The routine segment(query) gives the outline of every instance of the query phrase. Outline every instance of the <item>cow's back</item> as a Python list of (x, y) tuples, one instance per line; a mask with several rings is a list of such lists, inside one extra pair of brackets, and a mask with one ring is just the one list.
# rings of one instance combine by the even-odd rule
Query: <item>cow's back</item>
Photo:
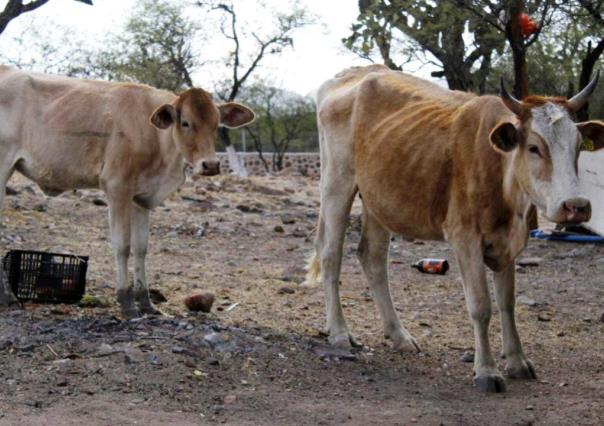
[(452, 144), (450, 139), (451, 127), (456, 115), (462, 106), (477, 97), (471, 94), (446, 90), (430, 82), (379, 66), (364, 68), (347, 70), (325, 84), (319, 94), (319, 112), (320, 126), (342, 137), (338, 140), (327, 138), (326, 144), (334, 143), (339, 146), (326, 148), (333, 157), (342, 158), (342, 151), (351, 152), (353, 156), (354, 174), (358, 188), (369, 211), (393, 232), (417, 238), (443, 239), (443, 223), (446, 217), (449, 200), (452, 169)]
[(149, 124), (149, 118), (155, 108), (164, 103), (172, 100), (173, 95), (146, 86), (79, 79), (19, 71), (8, 67), (0, 67), (0, 117), (6, 124), (0, 132), (1, 144), (21, 147), (23, 160), (16, 166), (22, 173), (29, 177), (50, 193), (63, 191), (68, 189), (99, 186), (99, 176), (106, 165), (119, 158), (130, 162), (132, 153), (144, 153), (145, 161), (151, 161), (159, 149), (156, 130)]

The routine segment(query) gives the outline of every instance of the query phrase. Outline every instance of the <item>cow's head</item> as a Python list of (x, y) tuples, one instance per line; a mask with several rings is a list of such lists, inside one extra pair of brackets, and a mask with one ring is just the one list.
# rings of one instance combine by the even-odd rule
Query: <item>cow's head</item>
[(179, 150), (187, 163), (193, 166), (199, 166), (202, 174), (207, 175), (217, 175), (220, 171), (220, 164), (216, 156), (214, 143), (219, 125), (234, 128), (250, 123), (254, 118), (254, 114), (249, 108), (234, 102), (229, 102), (222, 104), (215, 104), (210, 93), (196, 88), (187, 90), (176, 98), (172, 103), (160, 106), (150, 117), (151, 124), (160, 129), (171, 129), (172, 135)]
[(558, 98), (530, 97), (521, 102), (512, 97), (505, 89), (502, 80), (501, 97), (506, 107), (516, 115), (517, 120), (499, 123), (490, 133), (490, 141), (495, 148), (512, 156), (513, 169), (516, 180), (521, 188), (529, 195), (531, 202), (539, 208), (547, 219), (557, 223), (577, 223), (588, 221), (591, 216), (591, 206), (589, 200), (580, 194), (578, 178), (578, 155), (584, 139), (591, 139), (595, 150), (604, 147), (604, 122), (594, 121), (575, 123), (572, 119), (572, 114), (584, 106), (597, 83), (599, 73), (586, 88), (570, 100)]

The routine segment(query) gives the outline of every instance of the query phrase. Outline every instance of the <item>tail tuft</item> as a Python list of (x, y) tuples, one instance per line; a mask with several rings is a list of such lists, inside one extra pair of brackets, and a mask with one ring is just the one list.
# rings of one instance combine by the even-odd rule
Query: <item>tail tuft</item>
[(306, 277), (304, 284), (306, 286), (312, 287), (316, 286), (320, 284), (321, 274), (321, 269), (319, 256), (316, 252), (312, 252), (314, 253), (309, 257), (306, 267), (307, 272)]

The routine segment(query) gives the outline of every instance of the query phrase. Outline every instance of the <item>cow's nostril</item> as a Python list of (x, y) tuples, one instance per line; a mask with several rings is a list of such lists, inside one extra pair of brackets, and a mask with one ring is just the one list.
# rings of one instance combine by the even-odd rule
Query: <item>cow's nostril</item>
[(202, 170), (204, 170), (204, 171), (208, 170), (208, 167), (205, 161), (203, 162), (202, 163)]

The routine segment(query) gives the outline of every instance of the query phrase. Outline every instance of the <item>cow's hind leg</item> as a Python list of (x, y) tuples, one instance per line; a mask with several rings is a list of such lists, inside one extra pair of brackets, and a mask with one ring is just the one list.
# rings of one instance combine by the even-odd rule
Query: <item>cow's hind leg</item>
[(515, 303), (515, 266), (513, 262), (499, 272), (494, 272), (494, 278), (495, 294), (501, 317), (502, 331), (503, 354), (506, 361), (506, 368), (505, 372), (508, 377), (522, 379), (536, 379), (536, 374), (533, 366), (530, 360), (524, 354), (516, 326), (514, 313)]
[(139, 316), (140, 314), (134, 302), (133, 288), (128, 278), (128, 259), (130, 254), (131, 224), (133, 204), (129, 195), (121, 193), (114, 194), (106, 191), (109, 203), (109, 212), (111, 239), (116, 262), (118, 287), (117, 288), (117, 299), (123, 314), (127, 318), (133, 318)]
[(162, 314), (150, 301), (145, 269), (145, 259), (148, 245), (149, 225), (149, 210), (134, 205), (133, 210), (133, 214), (131, 242), (134, 260), (134, 297), (138, 305), (139, 310), (144, 314)]
[[(0, 164), (0, 218), (6, 191), (6, 186), (14, 171), (16, 159), (14, 153), (13, 153), (5, 148), (0, 150), (0, 157), (1, 155)], [(8, 306), (19, 303), (11, 290), (7, 279), (3, 270), (0, 270), (0, 306)]]
[(478, 239), (468, 241), (468, 236), (458, 241), (452, 241), (462, 276), (466, 303), (470, 318), (473, 324), (475, 339), (474, 383), (483, 392), (505, 392), (505, 381), (498, 371), (490, 347), (488, 331), (491, 315), (491, 303), (489, 290), (487, 285), (486, 274), (481, 243)]
[(358, 256), (373, 293), (374, 298), (383, 320), (385, 337), (391, 339), (395, 350), (405, 352), (419, 352), (420, 348), (409, 332), (400, 324), (400, 320), (393, 304), (388, 281), (388, 256), (390, 236), (390, 232), (384, 229), (370, 214), (364, 207), (361, 239), (358, 248)]
[(316, 249), (320, 259), (320, 270), (326, 298), (327, 326), (329, 334), (329, 343), (339, 347), (348, 348), (356, 343), (350, 334), (344, 317), (340, 301), (339, 286), (343, 247), (351, 206), (356, 193), (356, 189), (352, 176), (333, 176), (328, 169), (321, 181), (321, 208), (316, 243)]

